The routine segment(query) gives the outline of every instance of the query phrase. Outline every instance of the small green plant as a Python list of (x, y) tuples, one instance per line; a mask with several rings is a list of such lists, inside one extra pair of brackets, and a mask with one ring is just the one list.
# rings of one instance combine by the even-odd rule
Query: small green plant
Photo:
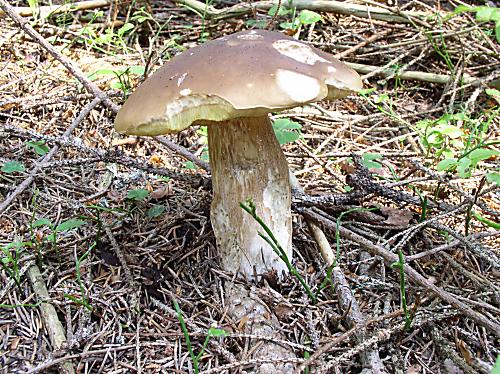
[(7, 275), (13, 280), (19, 289), (21, 290), (19, 261), (20, 257), (22, 251), (25, 247), (30, 245), (30, 243), (18, 241), (16, 241), (6, 245), (5, 247), (0, 247), (1, 250), (0, 265), (4, 270)]
[(194, 352), (189, 334), (185, 322), (182, 312), (176, 300), (173, 300), (173, 304), (177, 314), (177, 317), (181, 326), (181, 329), (192, 361), (195, 374), (199, 374), (199, 362), (208, 345), (209, 342), (212, 337), (226, 337), (227, 335), (226, 330), (211, 327), (207, 332), (204, 342), (200, 351), (197, 355)]
[(35, 21), (38, 19), (39, 15), (39, 5), (38, 0), (28, 0), (28, 4), (33, 16), (33, 17)]
[(115, 78), (110, 85), (111, 88), (121, 90), (126, 97), (132, 86), (131, 83), (131, 76), (133, 75), (140, 76), (144, 75), (145, 69), (143, 66), (131, 66), (124, 69), (100, 69), (95, 71), (88, 75), (88, 78), (92, 81), (96, 79), (101, 76), (114, 76)]
[(150, 194), (148, 190), (144, 189), (136, 189), (128, 191), (127, 195), (127, 199), (129, 199), (135, 201), (142, 201), (146, 199), (149, 195)]
[(147, 212), (146, 215), (150, 218), (154, 218), (158, 217), (162, 214), (163, 214), (165, 210), (165, 206), (159, 204), (155, 204), (157, 205), (153, 205)]
[(24, 164), (18, 161), (8, 161), (4, 163), (0, 169), (0, 171), (1, 171), (7, 174), (18, 173), (24, 172), (25, 168)]
[(96, 245), (95, 241), (84, 254), (80, 257), (76, 256), (75, 252), (75, 259), (76, 275), (80, 293), (78, 297), (70, 294), (65, 293), (63, 296), (79, 305), (81, 305), (91, 312), (93, 311), (93, 307), (90, 304), (89, 299), (86, 295), (86, 291), (81, 278), (81, 271), (80, 266), (83, 261), (87, 258)]
[[(50, 243), (51, 248), (56, 252), (57, 256), (59, 256), (59, 252), (57, 244), (58, 235), (61, 233), (66, 232), (84, 225), (88, 222), (77, 219), (71, 219), (64, 221), (57, 225), (56, 225), (50, 220), (46, 218), (35, 219), (35, 215), (34, 212), (29, 227), (31, 235), (31, 242), (36, 253), (38, 264), (41, 265), (41, 247), (46, 243)], [(35, 233), (35, 229), (46, 227), (51, 231), (48, 235), (43, 236), (39, 236)]]
[(309, 286), (295, 267), (291, 263), (287, 255), (277, 240), (273, 233), (269, 228), (257, 214), (255, 205), (251, 199), (247, 199), (246, 204), (240, 201), (240, 207), (246, 212), (251, 215), (256, 222), (260, 225), (265, 232), (266, 233), (258, 232), (258, 235), (270, 245), (273, 250), (278, 256), (286, 265), (289, 271), (301, 284), (313, 303), (315, 303), (317, 299), (315, 294), (311, 290)]
[(399, 270), (400, 278), (400, 296), (403, 309), (404, 313), (405, 323), (404, 329), (407, 330), (411, 327), (412, 317), (408, 309), (406, 297), (406, 284), (404, 266), (404, 258), (403, 253), (399, 249), (398, 254), (399, 261), (394, 263), (390, 265), (398, 270)]
[(301, 135), (301, 130), (302, 126), (298, 123), (291, 120), (287, 118), (282, 118), (275, 120), (272, 126), (276, 137), (280, 145), (291, 143), (301, 138), (302, 134)]
[(109, 49), (122, 49), (125, 53), (129, 48), (124, 38), (135, 28), (134, 24), (127, 22), (120, 26), (119, 28), (115, 29), (111, 27), (106, 28), (103, 33), (99, 31), (91, 25), (97, 20), (104, 17), (104, 12), (100, 11), (95, 12), (91, 21), (81, 30), (79, 34), (81, 38), (80, 39), (84, 44), (96, 50), (106, 54), (110, 54)]
[(453, 14), (459, 14), (465, 12), (471, 12), (476, 14), (476, 20), (479, 22), (483, 22), (487, 23), (491, 22), (495, 24), (494, 29), (495, 36), (498, 43), (500, 43), (500, 9), (495, 7), (486, 6), (482, 6), (472, 7), (465, 5), (460, 5), (454, 9)]
[(384, 166), (376, 160), (378, 160), (383, 158), (382, 154), (372, 153), (366, 152), (361, 155), (361, 162), (364, 167), (374, 169), (380, 169)]
[(446, 114), (436, 120), (427, 120), (419, 121), (416, 125), (417, 131), (419, 131), (419, 140), (423, 146), (427, 151), (427, 156), (433, 156), (438, 162), (436, 168), (439, 171), (456, 171), (460, 178), (469, 178), (480, 162), (500, 154), (500, 152), (490, 147), (500, 142), (487, 142), (487, 132), (490, 124), (498, 113), (498, 109), (486, 114), (488, 116), (483, 119), (473, 119), (463, 112), (452, 114)]
[(296, 8), (290, 8), (285, 5), (280, 6), (274, 5), (269, 9), (268, 14), (271, 16), (290, 16), (292, 17), (291, 21), (288, 21), (280, 23), (280, 27), (283, 29), (296, 31), (302, 26), (304, 26), (316, 23), (322, 21), (321, 15), (313, 11), (307, 10), (301, 10), (297, 15)]
[(42, 156), (43, 156), (49, 152), (49, 148), (46, 144), (45, 142), (40, 140), (41, 141), (26, 141), (25, 143), (28, 148), (33, 149), (33, 150), (37, 155)]
[(411, 127), (410, 123), (402, 118), (394, 111), (392, 101), (387, 93), (377, 93), (375, 88), (371, 88), (367, 89), (364, 89), (359, 92), (359, 95), (365, 99), (369, 105), (376, 109), (380, 112), (386, 115), (397, 122)]

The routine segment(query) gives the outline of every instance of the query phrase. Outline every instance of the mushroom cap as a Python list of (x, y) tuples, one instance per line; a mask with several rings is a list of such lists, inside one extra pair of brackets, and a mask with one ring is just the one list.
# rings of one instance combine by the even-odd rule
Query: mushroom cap
[(115, 128), (120, 132), (133, 135), (157, 135), (180, 131), (194, 124), (205, 124), (237, 118), (259, 116), (316, 101), (341, 98), (362, 88), (362, 82), (358, 74), (331, 55), (280, 33), (262, 30), (250, 30), (236, 33), (211, 41), (183, 52), (164, 65), (138, 87), (121, 108), (115, 119)]

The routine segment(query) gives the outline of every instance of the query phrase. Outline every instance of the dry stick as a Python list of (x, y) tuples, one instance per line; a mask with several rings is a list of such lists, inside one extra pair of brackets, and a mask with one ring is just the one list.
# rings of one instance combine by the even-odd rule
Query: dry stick
[[(37, 8), (39, 13), (42, 18), (48, 15), (53, 14), (67, 13), (68, 12), (75, 11), (92, 9), (104, 7), (110, 5), (111, 1), (109, 0), (90, 0), (88, 1), (82, 1), (73, 3), (57, 5), (49, 6), (41, 6)], [(33, 15), (33, 8), (29, 7), (13, 7), (13, 11), (17, 14), (21, 16), (27, 17)], [(0, 10), (0, 17), (6, 13)]]
[(335, 54), (335, 57), (339, 59), (343, 58), (351, 54), (357, 50), (377, 40), (390, 34), (390, 33), (394, 30), (390, 29), (379, 33), (374, 34), (362, 42), (342, 52)]
[[(335, 281), (338, 296), (343, 308), (347, 310), (348, 323), (356, 329), (355, 335), (358, 343), (362, 343), (366, 338), (366, 320), (364, 316), (361, 312), (357, 301), (349, 288), (348, 283), (341, 269), (337, 265), (333, 270), (333, 277)], [(320, 250), (322, 256), (328, 267), (332, 266), (335, 261), (335, 255), (330, 245), (326, 236), (319, 226), (311, 219), (305, 218), (311, 232)], [(374, 374), (386, 372), (376, 347), (368, 350), (362, 354), (363, 367), (371, 368)], [(290, 183), (293, 190), (298, 192), (304, 194), (304, 190), (294, 175), (290, 171)]]
[[(402, 11), (399, 16), (390, 10), (378, 7), (369, 6), (330, 0), (291, 0), (287, 2), (287, 7), (294, 8), (300, 10), (304, 9), (329, 12), (379, 20), (390, 22), (411, 23), (410, 18), (424, 19), (432, 13), (412, 11)], [(280, 0), (268, 1), (263, 1), (244, 3), (240, 3), (233, 6), (221, 9), (217, 9), (212, 6), (208, 6), (203, 2), (195, 0), (174, 0), (175, 3), (183, 5), (199, 13), (205, 14), (208, 18), (212, 18), (217, 20), (227, 18), (240, 16), (251, 12), (255, 9), (260, 10), (268, 10), (274, 5), (278, 4)]]
[[(417, 71), (406, 71), (399, 73), (394, 69), (389, 67), (382, 69), (378, 66), (359, 64), (358, 63), (344, 62), (351, 68), (362, 74), (371, 74), (375, 72), (377, 76), (386, 77), (397, 75), (399, 79), (408, 80), (412, 80), (432, 83), (441, 84), (446, 84), (454, 78), (450, 75), (429, 73)], [(465, 75), (464, 74), (463, 81), (464, 84), (479, 85), (482, 81), (478, 79)]]
[(134, 291), (130, 294), (131, 298), (131, 306), (132, 312), (138, 312), (140, 303), (139, 298), (140, 288), (132, 275), (131, 271), (126, 261), (125, 257), (112, 232), (109, 226), (105, 226), (104, 228), (107, 236), (110, 241), (112, 247), (119, 261), (121, 266), (124, 270), (125, 278), (129, 287)]
[[(210, 339), (208, 344), (215, 350), (221, 354), (228, 362), (233, 363), (237, 362), (236, 356), (230, 352), (226, 350), (218, 340), (214, 339)], [(157, 299), (152, 297), (151, 300), (152, 304), (168, 314), (170, 318), (178, 319), (178, 315), (176, 311), (172, 308)], [(184, 321), (191, 331), (191, 332), (199, 334), (202, 336), (206, 336), (206, 333), (188, 318), (184, 318)]]
[[(49, 303), (50, 298), (38, 266), (34, 264), (28, 269), (28, 276), (32, 284), (32, 287), (38, 299), (41, 303), (40, 307), (43, 320), (48, 333), (53, 350), (59, 350), (66, 341), (64, 329), (59, 319), (56, 311), (53, 305)], [(71, 362), (67, 361), (66, 362), (62, 361), (60, 367), (60, 372), (67, 374), (74, 374), (75, 371)]]
[[(60, 147), (59, 145), (55, 145), (45, 156), (39, 164), (37, 164), (28, 177), (11, 193), (10, 193), (0, 205), (0, 215), (5, 211), (18, 195), (20, 195), (25, 189), (29, 187), (34, 180), (36, 175), (43, 169), (45, 164), (49, 162), (59, 149)], [(80, 113), (73, 121), (69, 128), (63, 133), (62, 138), (64, 139), (70, 136), (73, 131), (84, 119), (91, 111), (95, 107), (102, 101), (102, 97), (96, 97), (93, 101), (86, 105)], [(1, 2), (5, 0), (0, 0)]]
[[(350, 325), (356, 329), (355, 336), (358, 344), (362, 344), (367, 340), (366, 319), (360, 309), (358, 304), (340, 267), (336, 266), (333, 270), (332, 276), (336, 287), (337, 294), (341, 308), (347, 311), (347, 319)], [(374, 374), (381, 373), (387, 373), (380, 358), (376, 344), (370, 349), (361, 352), (361, 359), (365, 368), (370, 368)]]
[(166, 138), (161, 136), (158, 136), (152, 139), (166, 146), (171, 150), (192, 162), (199, 167), (204, 170), (210, 173), (210, 164), (200, 159), (183, 147)]
[(80, 81), (87, 91), (91, 92), (94, 96), (104, 103), (107, 107), (116, 113), (118, 111), (119, 107), (111, 101), (107, 95), (85, 76), (81, 70), (72, 63), (72, 61), (65, 56), (61, 54), (26, 21), (15, 12), (15, 9), (4, 0), (0, 0), (0, 6), (13, 21), (18, 24), (20, 28), (35, 40), (57, 60), (60, 61), (67, 70)]
[[(462, 302), (456, 299), (454, 295), (436, 286), (423, 276), (407, 264), (404, 264), (404, 270), (408, 277), (440, 298), (458, 309), (460, 312), (491, 331), (495, 335), (500, 337), (500, 325), (494, 321), (475, 311)], [(368, 240), (341, 226), (338, 230), (343, 237), (356, 243), (363, 247), (373, 254), (380, 256), (389, 263), (399, 262), (397, 255), (378, 245), (374, 244)], [(321, 223), (326, 227), (333, 231), (337, 230), (336, 223), (316, 213), (309, 209), (302, 209), (298, 210), (307, 217)]]

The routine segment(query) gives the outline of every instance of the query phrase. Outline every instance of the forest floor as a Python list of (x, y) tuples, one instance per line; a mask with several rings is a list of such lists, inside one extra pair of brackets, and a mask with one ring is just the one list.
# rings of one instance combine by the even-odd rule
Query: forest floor
[[(235, 320), (228, 317), (224, 284), (234, 276), (221, 270), (209, 217), (211, 194), (210, 173), (199, 160), (208, 161), (205, 129), (194, 127), (162, 139), (121, 136), (114, 131), (113, 122), (118, 108), (141, 81), (173, 56), (208, 40), (253, 27), (282, 31), (340, 58), (362, 74), (366, 90), (345, 99), (306, 106), (272, 115), (284, 128), (276, 130), (291, 169), (306, 192), (294, 195), (293, 241), (295, 266), (317, 298), (312, 301), (296, 278), (290, 276), (281, 281), (239, 282), (264, 303), (278, 326), (280, 341), (293, 355), (273, 360), (293, 365), (297, 372), (322, 373), (499, 373), (500, 295), (499, 270), (500, 198), (499, 190), (500, 12), (495, 2), (429, 1), (357, 1), (345, 2), (295, 1), (296, 8), (284, 1), (275, 17), (270, 2), (197, 1), (87, 1), (87, 8), (54, 6), (57, 1), (0, 1), (0, 372), (5, 373), (222, 373), (251, 372), (262, 363), (251, 352), (270, 338), (248, 333), (247, 319)], [(333, 268), (328, 259), (328, 250), (336, 258)]]

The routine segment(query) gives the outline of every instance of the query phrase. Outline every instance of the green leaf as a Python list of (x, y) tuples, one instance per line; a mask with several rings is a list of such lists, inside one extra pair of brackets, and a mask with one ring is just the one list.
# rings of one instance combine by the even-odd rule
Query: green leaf
[(496, 361), (492, 371), (491, 374), (500, 374), (500, 355), (497, 355)]
[(145, 67), (143, 66), (132, 66), (127, 69), (127, 70), (129, 73), (137, 75), (143, 75), (145, 71)]
[(131, 23), (125, 23), (124, 25), (120, 27), (117, 31), (117, 34), (121, 37), (126, 33), (134, 28), (134, 25)]
[(461, 137), (464, 134), (462, 130), (458, 127), (454, 125), (448, 125), (450, 124), (446, 125), (442, 125), (435, 128), (437, 132), (438, 130), (442, 135), (446, 135), (450, 138), (453, 139)]
[(52, 225), (52, 223), (49, 219), (45, 218), (40, 218), (42, 219), (37, 219), (34, 223), (33, 221), (32, 227), (50, 226)]
[(373, 153), (364, 153), (362, 156), (362, 164), (367, 168), (373, 168), (378, 169), (382, 168), (383, 165), (378, 162), (375, 161), (375, 160), (383, 158), (383, 156), (379, 154)]
[(488, 159), (493, 156), (500, 154), (500, 152), (499, 152), (495, 150), (483, 148), (478, 148), (469, 153), (467, 157), (471, 160), (472, 166), (474, 166), (480, 161)]
[(274, 121), (273, 125), (273, 129), (277, 139), (280, 145), (293, 142), (297, 140), (302, 136), (300, 131), (302, 127), (299, 123), (293, 121), (287, 118), (281, 118)]
[(495, 36), (498, 43), (500, 43), (500, 21), (496, 21), (495, 28)]
[(208, 335), (214, 337), (225, 337), (228, 335), (226, 331), (225, 330), (211, 327), (212, 328), (209, 328), (207, 336)]
[(306, 25), (307, 25), (321, 21), (322, 19), (321, 15), (313, 11), (307, 10), (302, 10), (299, 15), (298, 17), (301, 24)]
[(373, 98), (373, 102), (377, 104), (385, 102), (389, 100), (389, 95), (384, 93), (383, 94), (377, 95), (376, 94)]
[(438, 163), (436, 169), (437, 167), (437, 171), (449, 171), (453, 169), (457, 166), (458, 162), (457, 159), (453, 158), (446, 158)]
[(500, 186), (500, 173), (498, 172), (492, 172), (486, 174), (486, 180), (490, 183), (495, 184), (498, 186)]
[(268, 15), (273, 16), (275, 16), (277, 12), (277, 16), (284, 16), (289, 14), (293, 11), (292, 10), (284, 6), (283, 5), (278, 7), (277, 3), (268, 10)]
[(130, 190), (127, 195), (127, 198), (132, 200), (139, 201), (143, 200), (149, 195), (149, 191), (144, 189), (133, 189), (135, 190)]
[[(500, 91), (494, 88), (490, 88), (485, 90), (485, 93), (497, 101), (498, 104), (500, 104)], [(500, 32), (500, 21), (497, 25)]]
[(457, 166), (457, 171), (458, 175), (462, 178), (469, 178), (471, 175), (471, 161), (468, 157), (464, 157), (459, 160)]
[(298, 28), (298, 23), (296, 22), (283, 22), (279, 24), (282, 29), (289, 30), (294, 30)]
[(366, 88), (368, 89), (363, 89), (359, 91), (359, 94), (363, 96), (367, 96), (376, 91), (376, 88)]
[(151, 218), (155, 218), (159, 216), (165, 211), (165, 207), (162, 205), (154, 205), (154, 206), (150, 208), (146, 214), (147, 216)]
[(497, 9), (493, 7), (481, 6), (476, 8), (476, 20), (483, 22), (491, 21), (494, 20)]
[(49, 149), (49, 148), (45, 143), (44, 141), (26, 141), (25, 144), (29, 147), (27, 148), (32, 148), (39, 156), (43, 156), (48, 153)]
[(79, 227), (87, 223), (87, 222), (82, 220), (70, 219), (59, 224), (55, 229), (56, 232), (61, 232), (68, 231), (75, 228)]
[(187, 162), (183, 162), (185, 163), (183, 164), (186, 169), (194, 170), (198, 168), (197, 167), (192, 161), (185, 161)]
[(4, 163), (0, 170), (1, 171), (8, 174), (16, 172), (24, 172), (25, 170), (23, 163), (16, 161), (9, 161), (5, 163)]

